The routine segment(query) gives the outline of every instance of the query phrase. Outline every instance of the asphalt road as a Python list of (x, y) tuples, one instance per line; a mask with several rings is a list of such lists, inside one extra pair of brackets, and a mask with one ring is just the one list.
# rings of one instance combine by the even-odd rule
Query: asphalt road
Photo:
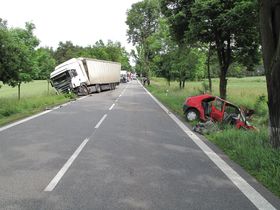
[[(198, 139), (174, 122), (174, 116), (163, 110), (141, 86), (137, 81), (126, 84), (122, 84), (115, 90), (89, 96), (8, 128), (0, 128), (0, 209), (99, 209), (111, 209), (115, 210), (134, 209), (168, 210), (184, 209), (280, 209), (280, 200), (273, 195), (239, 167), (233, 163), (214, 146), (203, 139)], [(202, 151), (206, 144), (212, 151)]]

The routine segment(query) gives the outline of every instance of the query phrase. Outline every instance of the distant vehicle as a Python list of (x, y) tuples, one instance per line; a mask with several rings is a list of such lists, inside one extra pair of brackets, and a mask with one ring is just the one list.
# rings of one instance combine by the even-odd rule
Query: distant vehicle
[(137, 77), (136, 73), (133, 73), (132, 75), (132, 79), (135, 80), (137, 79)]
[(50, 75), (51, 83), (55, 89), (59, 92), (73, 92), (79, 95), (86, 95), (93, 92), (100, 92), (103, 90), (107, 90), (114, 89), (119, 84), (120, 80), (121, 63), (100, 60), (85, 58), (73, 58), (57, 66), (54, 71)]
[(232, 124), (236, 126), (236, 128), (255, 129), (255, 127), (250, 125), (246, 118), (245, 114), (240, 108), (233, 104), (218, 97), (207, 94), (202, 94), (204, 95), (193, 96), (186, 99), (183, 106), (183, 110), (186, 118), (188, 121), (192, 121), (200, 119), (202, 121), (206, 121), (210, 119), (217, 122), (223, 122)]
[(121, 70), (120, 73), (120, 82), (124, 83), (128, 82), (127, 71), (125, 70)]

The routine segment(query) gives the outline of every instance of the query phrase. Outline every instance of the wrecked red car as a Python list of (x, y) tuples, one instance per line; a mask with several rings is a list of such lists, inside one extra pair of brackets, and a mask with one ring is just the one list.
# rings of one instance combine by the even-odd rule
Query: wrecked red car
[(250, 125), (246, 119), (244, 112), (240, 108), (233, 104), (216, 96), (214, 96), (207, 94), (203, 94), (196, 96), (188, 97), (185, 101), (183, 106), (183, 110), (186, 118), (189, 121), (199, 120), (204, 121), (211, 120), (215, 122), (221, 122), (231, 124), (236, 126), (236, 128), (252, 129), (256, 129), (255, 127)]

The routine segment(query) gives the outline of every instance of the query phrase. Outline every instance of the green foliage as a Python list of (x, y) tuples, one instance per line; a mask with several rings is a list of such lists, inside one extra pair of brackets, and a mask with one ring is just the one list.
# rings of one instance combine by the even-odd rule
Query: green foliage
[(34, 60), (36, 68), (34, 79), (38, 79), (40, 80), (45, 79), (43, 80), (48, 80), (51, 72), (54, 70), (56, 63), (55, 59), (53, 58), (51, 49), (45, 48), (38, 48), (35, 53)]
[(185, 35), (186, 31), (188, 31), (188, 28), (191, 15), (191, 7), (194, 2), (194, 0), (190, 0), (186, 1), (182, 0), (160, 0), (161, 11), (167, 19), (170, 25), (171, 30), (171, 34), (174, 40), (180, 45), (184, 43)]
[(280, 178), (280, 151), (271, 148), (268, 139), (268, 134), (267, 127), (261, 127), (259, 132), (251, 131), (245, 132), (241, 130), (231, 129), (224, 130), (223, 132), (218, 133), (214, 133), (208, 136), (209, 139), (220, 147), (231, 159), (235, 161), (248, 171), (252, 175), (255, 177), (273, 192), (279, 196), (280, 196), (280, 185), (278, 181)]
[(191, 10), (192, 15), (190, 21), (189, 30), (187, 34), (187, 39), (193, 42), (213, 43), (219, 58), (221, 86), (220, 84), (221, 97), (226, 97), (226, 78), (229, 66), (235, 61), (245, 66), (248, 70), (252, 70), (255, 65), (259, 63), (260, 58), (259, 45), (257, 6), (256, 0), (253, 1), (249, 0), (228, 1), (208, 0), (198, 0), (192, 5)]
[(149, 76), (151, 70), (155, 69), (156, 63), (160, 62), (160, 58), (156, 52), (159, 47), (160, 42), (153, 36), (158, 28), (159, 20), (159, 6), (157, 0), (145, 0), (133, 4), (131, 9), (127, 13), (127, 18), (126, 23), (129, 29), (127, 30), (128, 41), (132, 43), (136, 47), (137, 53), (137, 57), (135, 52), (132, 53), (136, 59), (136, 65), (140, 66), (136, 68), (144, 75)]
[(13, 61), (14, 60), (18, 60), (21, 56), (17, 53), (18, 49), (9, 31), (6, 27), (1, 27), (0, 30), (0, 38), (1, 42), (0, 47), (0, 81), (7, 82), (13, 78), (17, 76), (17, 72), (13, 70), (15, 65)]
[(143, 0), (132, 5), (132, 7), (127, 13), (127, 18), (126, 23), (129, 27), (128, 31), (127, 32), (129, 42), (132, 42), (133, 45), (145, 45), (147, 40), (156, 30), (158, 23), (159, 11), (158, 2), (155, 0)]
[(6, 27), (0, 29), (1, 42), (0, 55), (1, 53), (0, 66), (0, 79), (3, 83), (8, 84), (12, 86), (18, 86), (18, 97), (20, 100), (20, 87), (21, 83), (31, 81), (33, 77), (34, 72), (33, 58), (35, 51), (35, 47), (38, 47), (39, 41), (33, 33), (34, 28), (35, 30), (35, 25), (31, 23), (26, 23), (25, 29), (19, 28), (13, 28), (9, 29)]
[(58, 47), (56, 51), (54, 53), (54, 57), (56, 61), (57, 65), (58, 64), (62, 63), (72, 58), (82, 57), (99, 59), (102, 60), (106, 60), (111, 61), (120, 62), (122, 66), (122, 69), (131, 70), (131, 66), (129, 62), (129, 55), (126, 51), (124, 47), (121, 46), (120, 42), (113, 42), (109, 40), (108, 41), (106, 45), (102, 40), (98, 40), (94, 45), (86, 47), (77, 46), (75, 45), (70, 41), (66, 41), (65, 43), (61, 42), (60, 42)]
[(65, 43), (61, 42), (60, 41), (57, 49), (54, 53), (54, 57), (57, 63), (58, 64), (62, 63), (72, 58), (78, 57), (77, 56), (77, 54), (79, 50), (79, 48), (78, 46), (74, 46), (72, 42), (70, 41), (66, 41)]

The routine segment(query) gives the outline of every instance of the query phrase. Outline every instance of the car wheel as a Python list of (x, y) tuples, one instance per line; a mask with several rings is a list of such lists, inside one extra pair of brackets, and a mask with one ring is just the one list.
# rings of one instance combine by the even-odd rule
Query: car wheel
[(190, 109), (186, 111), (185, 114), (187, 121), (193, 121), (198, 120), (199, 116), (198, 111), (194, 109)]

